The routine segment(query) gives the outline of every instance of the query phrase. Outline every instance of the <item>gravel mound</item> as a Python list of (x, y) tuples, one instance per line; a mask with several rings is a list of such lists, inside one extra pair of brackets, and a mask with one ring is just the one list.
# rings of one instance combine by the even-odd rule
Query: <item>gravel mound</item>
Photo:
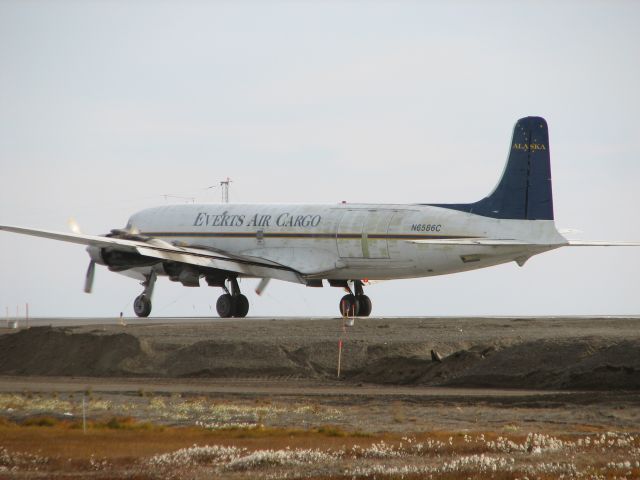
[(121, 333), (106, 335), (95, 333), (73, 333), (71, 329), (63, 328), (36, 327), (13, 334), (0, 336), (0, 372), (9, 375), (51, 375), (88, 376), (125, 376), (139, 374), (135, 367), (136, 363), (143, 362), (146, 356), (143, 352), (139, 339), (132, 335)]
[[(555, 330), (541, 320), (535, 322), (497, 321), (458, 323), (450, 329), (446, 319), (419, 322), (414, 319), (385, 321), (371, 319), (363, 322), (344, 339), (341, 357), (342, 378), (347, 382), (410, 385), (577, 390), (640, 390), (640, 319), (629, 319), (622, 329), (620, 324), (597, 322), (597, 331), (554, 322)], [(0, 374), (11, 375), (125, 377), (296, 378), (335, 378), (338, 352), (336, 337), (329, 327), (336, 322), (329, 320), (306, 321), (301, 320), (251, 321), (239, 325), (217, 324), (204, 325), (172, 324), (125, 327), (38, 327), (0, 335)], [(432, 360), (431, 349), (439, 352), (442, 361)]]

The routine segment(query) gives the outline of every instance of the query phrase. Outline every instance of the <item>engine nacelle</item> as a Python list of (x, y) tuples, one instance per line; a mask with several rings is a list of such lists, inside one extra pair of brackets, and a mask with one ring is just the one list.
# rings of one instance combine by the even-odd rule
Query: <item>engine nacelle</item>
[(201, 275), (197, 268), (190, 266), (181, 264), (174, 262), (163, 262), (162, 266), (163, 268), (163, 272), (167, 274), (170, 280), (176, 282), (180, 282), (183, 286), (192, 287), (200, 287), (200, 277)]
[(98, 264), (107, 266), (110, 270), (117, 271), (126, 270), (130, 268), (149, 266), (159, 263), (159, 259), (149, 257), (145, 257), (137, 253), (121, 251), (116, 249), (108, 248), (102, 248), (89, 245), (86, 249), (91, 259)]
[(107, 265), (102, 255), (102, 248), (94, 246), (88, 246), (86, 249), (92, 261), (96, 262), (98, 264), (103, 265)]

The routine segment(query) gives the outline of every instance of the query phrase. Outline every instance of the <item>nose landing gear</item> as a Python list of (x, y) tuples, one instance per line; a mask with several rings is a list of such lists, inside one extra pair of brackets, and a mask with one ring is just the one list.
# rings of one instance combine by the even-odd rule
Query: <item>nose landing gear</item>
[(357, 316), (366, 317), (370, 315), (372, 310), (372, 303), (370, 298), (364, 294), (362, 281), (358, 280), (353, 282), (355, 295), (348, 286), (346, 288), (351, 292), (342, 297), (339, 304), (339, 308), (341, 315), (345, 317), (350, 316)]
[(224, 285), (221, 287), (224, 289), (225, 293), (219, 297), (216, 303), (216, 310), (221, 318), (229, 318), (233, 317), (240, 318), (244, 318), (248, 314), (249, 308), (249, 302), (247, 297), (241, 294), (239, 286), (236, 278), (231, 278), (230, 283), (231, 291)]

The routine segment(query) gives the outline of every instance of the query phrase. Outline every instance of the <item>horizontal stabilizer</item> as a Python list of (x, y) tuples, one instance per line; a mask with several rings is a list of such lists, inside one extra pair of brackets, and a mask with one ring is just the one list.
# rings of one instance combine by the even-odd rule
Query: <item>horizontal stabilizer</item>
[(614, 242), (602, 241), (575, 241), (569, 240), (567, 246), (582, 246), (591, 247), (595, 246), (606, 247), (610, 246), (617, 247), (626, 247), (624, 246), (632, 247), (636, 247), (640, 246), (640, 242), (634, 242), (618, 241)]

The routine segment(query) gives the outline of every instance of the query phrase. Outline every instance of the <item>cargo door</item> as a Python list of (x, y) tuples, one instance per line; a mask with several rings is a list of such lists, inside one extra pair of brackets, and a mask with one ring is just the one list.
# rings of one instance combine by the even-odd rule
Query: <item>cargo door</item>
[(336, 233), (336, 238), (338, 253), (341, 258), (363, 258), (364, 254), (363, 249), (363, 231), (368, 214), (368, 210), (346, 210), (341, 218)]
[(388, 231), (391, 220), (395, 212), (391, 210), (370, 210), (368, 213), (366, 223), (363, 230), (362, 247), (363, 245), (363, 256), (366, 258), (389, 258), (388, 241)]
[(348, 210), (343, 214), (338, 226), (336, 237), (339, 256), (343, 258), (389, 258), (388, 242), (387, 238), (389, 225), (394, 214), (393, 210)]

